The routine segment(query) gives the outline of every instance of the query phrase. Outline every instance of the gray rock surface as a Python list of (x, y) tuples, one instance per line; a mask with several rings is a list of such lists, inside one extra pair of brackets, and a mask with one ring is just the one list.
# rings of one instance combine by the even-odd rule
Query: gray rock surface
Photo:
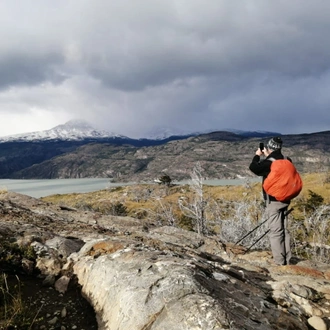
[[(272, 266), (270, 251), (251, 251), (246, 254), (242, 247), (223, 244), (215, 237), (202, 237), (195, 233), (172, 227), (158, 227), (153, 224), (132, 218), (108, 216), (75, 210), (68, 210), (22, 195), (4, 192), (0, 196), (0, 239), (14, 241), (26, 246), (32, 246), (36, 253), (35, 267), (39, 268), (45, 278), (52, 276), (66, 280), (76, 276), (86, 297), (94, 308), (100, 329), (135, 330), (250, 329), (303, 329), (329, 329), (330, 305), (330, 274), (329, 265), (313, 264), (305, 260), (296, 260), (296, 265), (282, 266)], [(62, 293), (66, 286), (59, 286), (61, 280), (57, 284)]]

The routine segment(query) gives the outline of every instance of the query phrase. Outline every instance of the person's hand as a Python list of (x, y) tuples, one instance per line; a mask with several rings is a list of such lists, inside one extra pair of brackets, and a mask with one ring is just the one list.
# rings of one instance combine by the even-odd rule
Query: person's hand
[(270, 151), (266, 148), (264, 148), (264, 152), (263, 152), (266, 157), (268, 157), (269, 156), (271, 152), (268, 152)]
[(260, 156), (264, 153), (263, 152), (259, 147), (256, 152), (256, 155)]

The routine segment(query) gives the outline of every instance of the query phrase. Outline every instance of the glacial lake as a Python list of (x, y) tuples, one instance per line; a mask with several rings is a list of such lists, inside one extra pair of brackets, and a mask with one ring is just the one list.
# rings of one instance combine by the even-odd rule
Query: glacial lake
[[(103, 178), (84, 178), (82, 179), (59, 179), (37, 180), (22, 180), (0, 179), (0, 190), (6, 190), (15, 192), (38, 198), (56, 194), (77, 193), (84, 193), (107, 189), (113, 187), (136, 184), (134, 183), (112, 183), (109, 179)], [(205, 180), (204, 185), (241, 185), (246, 183), (247, 179), (233, 179), (231, 180)], [(257, 182), (261, 180), (258, 178), (249, 178), (248, 182)], [(190, 182), (188, 181), (172, 182), (175, 184), (186, 184)]]

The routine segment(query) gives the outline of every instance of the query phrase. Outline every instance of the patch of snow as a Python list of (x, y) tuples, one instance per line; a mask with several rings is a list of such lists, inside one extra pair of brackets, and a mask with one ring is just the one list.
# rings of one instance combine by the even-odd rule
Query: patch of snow
[(36, 141), (59, 140), (64, 140), (77, 141), (82, 140), (88, 138), (112, 138), (119, 137), (126, 138), (126, 137), (112, 132), (108, 132), (103, 130), (99, 131), (96, 130), (86, 122), (81, 120), (71, 120), (66, 123), (48, 130), (12, 135), (10, 136), (0, 137), (0, 142), (9, 142), (16, 141), (23, 142)]

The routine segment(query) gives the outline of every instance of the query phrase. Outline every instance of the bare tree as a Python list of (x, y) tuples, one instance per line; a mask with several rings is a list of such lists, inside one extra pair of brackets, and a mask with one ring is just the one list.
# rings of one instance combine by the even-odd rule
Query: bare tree
[[(231, 213), (227, 219), (221, 219), (221, 224), (220, 237), (222, 241), (235, 243), (239, 241), (241, 245), (247, 247), (254, 246), (254, 248), (265, 248), (269, 247), (269, 242), (266, 235), (264, 236), (268, 228), (266, 223), (263, 223), (265, 219), (259, 217), (262, 213), (262, 205), (256, 199), (250, 201), (244, 200), (237, 202), (232, 202), (230, 207), (232, 208)], [(262, 236), (263, 239), (259, 241)]]
[(292, 236), (296, 252), (297, 255), (302, 254), (303, 256), (307, 256), (314, 261), (319, 261), (329, 263), (330, 259), (330, 248), (329, 244), (330, 226), (330, 205), (318, 205), (312, 213), (306, 212), (304, 219), (301, 221), (298, 220), (291, 223), (290, 229), (293, 234)]
[(189, 218), (193, 219), (195, 227), (196, 232), (200, 234), (207, 234), (206, 217), (206, 213), (207, 201), (204, 197), (203, 186), (203, 182), (204, 180), (202, 174), (203, 169), (200, 163), (201, 162), (197, 162), (193, 169), (191, 173), (191, 179), (189, 183), (190, 189), (192, 192), (191, 198), (188, 197), (190, 196), (180, 197), (178, 201), (179, 207), (183, 214)]
[(157, 222), (161, 225), (176, 226), (177, 222), (174, 209), (173, 204), (167, 201), (163, 197), (159, 196), (154, 196), (156, 197), (152, 197), (149, 201), (151, 202), (152, 206), (148, 208), (142, 208), (138, 210), (144, 212), (148, 217), (149, 220), (152, 220)]

